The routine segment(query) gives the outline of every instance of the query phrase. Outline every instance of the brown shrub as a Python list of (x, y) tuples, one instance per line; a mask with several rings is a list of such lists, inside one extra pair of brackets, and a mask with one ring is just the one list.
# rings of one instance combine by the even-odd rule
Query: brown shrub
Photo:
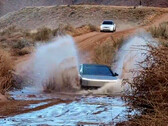
[(75, 29), (72, 25), (68, 24), (64, 25), (63, 24), (59, 24), (58, 28), (57, 28), (53, 30), (52, 31), (53, 36), (63, 35), (68, 34), (73, 35), (75, 31)]
[(114, 58), (116, 51), (120, 48), (122, 43), (123, 43), (124, 40), (123, 37), (119, 39), (115, 40), (112, 36), (111, 39), (106, 41), (102, 43), (97, 45), (94, 49), (94, 53), (93, 62), (97, 63), (98, 64), (112, 65), (111, 64)]
[(71, 25), (69, 24), (66, 25), (60, 24), (57, 29), (52, 30), (52, 32), (53, 36), (62, 35), (69, 34), (73, 36), (76, 36), (81, 35), (86, 33), (95, 31), (99, 31), (99, 29), (95, 26), (90, 24), (86, 25), (82, 25), (82, 26), (75, 28)]
[(11, 54), (13, 56), (23, 56), (27, 54), (30, 54), (33, 50), (32, 51), (31, 47), (24, 47), (26, 48), (18, 49), (12, 49)]
[(68, 32), (75, 32), (75, 29), (72, 25), (68, 24), (66, 25), (65, 25), (63, 29)]
[(37, 32), (36, 33), (32, 33), (31, 36), (34, 41), (47, 41), (51, 38), (52, 34), (52, 30), (48, 28), (44, 27), (37, 29)]
[(167, 43), (168, 35), (168, 22), (164, 22), (166, 23), (162, 23), (157, 27), (153, 27), (149, 28), (149, 30), (153, 36), (154, 37), (158, 38), (161, 42), (160, 46), (155, 47), (155, 46), (148, 45), (149, 49), (147, 55), (146, 53), (146, 58), (143, 62), (139, 63), (139, 66), (143, 69), (139, 71), (132, 71), (138, 75), (133, 79), (132, 83), (127, 81), (127, 80), (123, 81), (124, 84), (129, 83), (130, 85), (132, 90), (127, 92), (124, 97), (125, 101), (127, 101), (130, 105), (131, 110), (137, 110), (142, 114), (131, 116), (130, 120), (126, 122), (118, 124), (119, 125), (124, 125), (137, 126), (141, 125), (146, 126), (159, 126), (164, 126), (168, 124), (168, 41)]
[(122, 45), (124, 41), (124, 37), (122, 37), (118, 39), (115, 40), (111, 35), (111, 41), (112, 39), (114, 48), (119, 49)]
[(151, 33), (153, 37), (158, 38), (168, 39), (168, 22), (165, 22), (158, 25), (160, 26), (157, 27), (150, 27), (149, 30)]
[(19, 30), (15, 27), (17, 26), (10, 26), (6, 28), (2, 31), (0, 33), (1, 36), (5, 35), (9, 35)]
[(110, 65), (112, 61), (113, 55), (114, 57), (115, 49), (112, 42), (108, 41), (106, 42), (105, 42), (101, 44), (96, 46), (94, 50), (94, 56), (93, 61), (98, 64), (101, 64)]
[(30, 46), (30, 42), (29, 44), (28, 40), (24, 39), (19, 39), (15, 42), (13, 42), (12, 48), (15, 49), (21, 49), (25, 47)]
[(139, 71), (134, 71), (134, 72), (139, 74), (134, 78), (132, 82), (124, 81), (124, 83), (129, 83), (131, 87), (132, 91), (127, 93), (125, 97), (125, 100), (130, 104), (132, 109), (136, 109), (140, 111), (142, 115), (135, 116), (135, 117), (131, 119), (131, 125), (151, 125), (151, 124), (155, 126), (158, 125), (163, 125), (168, 124), (168, 47), (162, 46), (157, 47), (149, 46), (150, 50), (149, 49), (149, 54), (147, 54), (147, 58), (141, 63), (139, 64), (143, 70)]
[(53, 30), (52, 29), (52, 34), (53, 36), (57, 36), (59, 31), (59, 29), (57, 28)]
[(25, 55), (31, 53), (31, 51), (30, 47), (32, 47), (32, 44), (27, 40), (22, 38), (22, 39), (19, 38), (14, 41), (9, 43), (8, 42), (8, 47), (12, 46), (11, 47), (10, 51), (12, 55), (13, 56), (20, 56)]
[(0, 93), (4, 94), (5, 92), (11, 88), (14, 84), (13, 74), (12, 73), (13, 69), (14, 65), (13, 67), (13, 62), (9, 54), (1, 49), (0, 52)]
[(88, 26), (90, 30), (90, 32), (97, 31), (99, 31), (99, 29), (95, 26), (91, 24), (88, 25)]

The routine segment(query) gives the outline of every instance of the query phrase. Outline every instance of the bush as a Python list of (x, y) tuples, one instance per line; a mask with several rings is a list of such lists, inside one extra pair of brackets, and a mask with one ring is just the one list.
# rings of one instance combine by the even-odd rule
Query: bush
[(95, 26), (91, 24), (88, 25), (88, 26), (90, 30), (90, 32), (97, 31), (99, 31), (99, 29)]
[(95, 26), (90, 24), (88, 25), (83, 25), (79, 27), (75, 28), (71, 25), (69, 24), (65, 25), (61, 24), (56, 29), (52, 30), (52, 34), (53, 36), (62, 35), (69, 34), (73, 36), (77, 36), (82, 34), (95, 31), (99, 31), (99, 29)]
[(52, 34), (52, 30), (48, 28), (45, 27), (37, 29), (37, 32), (36, 33), (32, 33), (32, 37), (34, 41), (47, 41), (51, 38)]
[(150, 49), (146, 59), (141, 63), (139, 64), (143, 70), (139, 71), (133, 71), (136, 73), (138, 72), (138, 75), (134, 78), (132, 82), (128, 82), (126, 81), (123, 83), (129, 83), (131, 87), (132, 91), (127, 93), (125, 97), (125, 99), (132, 107), (132, 109), (136, 109), (140, 111), (142, 115), (136, 116), (133, 118), (131, 120), (132, 125), (159, 125), (163, 125), (168, 124), (168, 47), (162, 46), (157, 47), (149, 46)]
[(68, 24), (66, 25), (65, 25), (63, 29), (68, 32), (68, 31), (71, 32), (75, 32), (75, 29), (72, 25)]
[(4, 93), (10, 89), (14, 84), (14, 80), (12, 72), (14, 67), (13, 62), (9, 54), (1, 49), (0, 52), (0, 93), (4, 94)]
[(112, 39), (114, 48), (119, 49), (122, 45), (124, 41), (124, 37), (122, 37), (116, 40), (114, 40), (114, 39), (111, 35), (111, 41)]
[(76, 34), (76, 30), (72, 25), (68, 24), (64, 26), (65, 25), (59, 24), (58, 28), (53, 30), (52, 32), (53, 36), (62, 35), (69, 34), (73, 36)]
[(12, 46), (13, 49), (21, 49), (25, 47), (30, 46), (30, 43), (25, 39), (19, 39), (15, 42), (14, 43)]
[(8, 27), (1, 32), (0, 33), (1, 36), (6, 35), (10, 35), (15, 32), (19, 30), (15, 27), (17, 26), (10, 26)]
[(28, 54), (30, 54), (32, 51), (32, 49), (27, 47), (20, 49), (13, 49), (11, 52), (12, 56), (22, 56)]
[(115, 40), (114, 39), (112, 36), (111, 39), (106, 41), (102, 43), (97, 45), (94, 49), (94, 53), (93, 62), (97, 63), (98, 64), (112, 65), (111, 64), (114, 58), (116, 51), (118, 51), (118, 50), (121, 46), (124, 41), (123, 37), (119, 39)]
[(53, 30), (52, 29), (52, 34), (53, 36), (57, 36), (59, 31), (59, 29), (57, 28)]
[(94, 56), (93, 61), (98, 64), (101, 64), (110, 65), (112, 61), (112, 59), (115, 53), (115, 49), (112, 43), (113, 42), (108, 41), (106, 42), (105, 42), (101, 44), (96, 46), (94, 50)]
[(153, 37), (158, 38), (168, 39), (168, 22), (165, 22), (158, 25), (160, 26), (157, 27), (150, 27), (149, 30), (151, 33)]

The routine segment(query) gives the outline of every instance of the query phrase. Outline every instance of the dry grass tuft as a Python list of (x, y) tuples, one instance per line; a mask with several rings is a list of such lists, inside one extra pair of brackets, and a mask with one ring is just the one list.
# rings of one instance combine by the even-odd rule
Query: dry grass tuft
[(98, 29), (95, 25), (90, 24), (88, 25), (90, 32), (99, 31), (99, 27)]
[(8, 54), (5, 50), (4, 52), (1, 48), (0, 53), (0, 93), (4, 94), (5, 92), (9, 90), (13, 85), (14, 87), (14, 83), (13, 72), (12, 74), (13, 69), (14, 65), (13, 67), (13, 62), (9, 54), (9, 52)]
[(164, 22), (158, 25), (160, 26), (157, 27), (150, 27), (149, 30), (153, 36), (153, 37), (158, 38), (164, 39), (168, 39), (168, 22)]
[(66, 24), (68, 25), (59, 24), (58, 28), (57, 28), (53, 30), (52, 31), (53, 36), (65, 35), (66, 34), (71, 34), (75, 31), (74, 27), (69, 24), (70, 25)]
[(17, 39), (19, 40), (15, 40), (17, 41), (13, 43), (12, 46), (13, 49), (22, 49), (31, 45), (30, 44), (28, 41), (29, 40), (23, 39)]
[[(4, 49), (9, 51), (12, 55), (17, 56), (21, 54), (18, 52), (23, 52), (22, 49), (28, 47), (33, 46), (34, 43), (33, 42), (32, 37), (30, 32), (26, 30), (20, 29), (14, 26), (6, 28), (7, 29), (2, 30), (0, 34), (1, 34), (0, 39), (0, 46)], [(24, 51), (25, 52), (20, 55), (26, 54), (28, 54)]]
[(94, 56), (93, 61), (98, 64), (101, 64), (110, 65), (112, 61), (112, 57), (113, 58), (115, 53), (115, 49), (112, 42), (110, 41), (106, 41), (108, 42), (105, 42), (101, 44), (96, 46), (94, 50)]
[(62, 24), (61, 24), (58, 26), (59, 27), (53, 30), (52, 31), (53, 36), (63, 35), (68, 34), (73, 36), (77, 36), (87, 33), (95, 31), (99, 31), (99, 29), (95, 26), (90, 24), (86, 25), (82, 25), (82, 26), (76, 28), (69, 24), (64, 25)]
[(32, 37), (34, 41), (48, 41), (52, 36), (52, 30), (48, 28), (44, 27), (37, 29), (37, 32), (36, 33), (32, 33), (31, 36)]
[(14, 56), (23, 56), (31, 53), (32, 51), (33, 53), (33, 48), (31, 47), (24, 47), (26, 48), (18, 49), (14, 49), (11, 51), (11, 55)]
[(0, 32), (1, 37), (2, 36), (6, 35), (10, 35), (15, 32), (18, 32), (19, 29), (16, 28), (16, 26), (11, 26), (4, 29), (4, 30)]
[(106, 41), (102, 43), (97, 45), (94, 50), (94, 54), (93, 61), (94, 62), (98, 64), (112, 65), (111, 64), (114, 58), (116, 52), (121, 46), (124, 41), (123, 36), (122, 38), (115, 40), (112, 36), (111, 39)]

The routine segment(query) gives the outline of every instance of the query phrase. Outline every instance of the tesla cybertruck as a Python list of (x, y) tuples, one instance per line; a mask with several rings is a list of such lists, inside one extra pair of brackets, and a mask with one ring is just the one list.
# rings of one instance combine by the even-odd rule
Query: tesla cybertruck
[(79, 72), (80, 76), (80, 83), (82, 88), (90, 88), (88, 87), (98, 88), (103, 86), (108, 83), (117, 83), (118, 79), (117, 77), (118, 75), (117, 73), (113, 73), (113, 72), (110, 67), (105, 65), (89, 64), (82, 64), (81, 63)]

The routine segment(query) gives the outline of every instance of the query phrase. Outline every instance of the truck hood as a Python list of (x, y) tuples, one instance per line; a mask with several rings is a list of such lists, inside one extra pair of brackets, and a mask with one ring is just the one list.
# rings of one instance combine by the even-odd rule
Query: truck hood
[(81, 78), (85, 80), (96, 81), (103, 81), (108, 82), (113, 81), (119, 79), (117, 77), (111, 76), (106, 76), (92, 75), (82, 75)]

